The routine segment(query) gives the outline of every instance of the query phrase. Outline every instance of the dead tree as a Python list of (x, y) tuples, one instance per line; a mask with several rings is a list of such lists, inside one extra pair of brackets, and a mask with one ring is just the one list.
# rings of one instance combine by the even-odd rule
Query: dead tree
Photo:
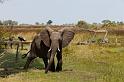
[(100, 43), (108, 43), (109, 42), (107, 37), (108, 33), (108, 31), (106, 30), (87, 30), (92, 33), (93, 33), (93, 37), (92, 40), (94, 41), (90, 41), (94, 43), (95, 40), (94, 40), (97, 34), (100, 33), (105, 33), (103, 38), (100, 38)]
[(27, 41), (21, 36), (18, 37), (18, 38), (20, 42), (21, 48), (23, 51), (23, 42)]
[(15, 58), (16, 62), (18, 61), (19, 49), (19, 43), (17, 44), (16, 55), (16, 60)]

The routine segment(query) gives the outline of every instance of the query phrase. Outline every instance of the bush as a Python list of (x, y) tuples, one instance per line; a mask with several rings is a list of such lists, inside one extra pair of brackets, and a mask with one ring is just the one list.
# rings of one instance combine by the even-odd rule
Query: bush
[(80, 21), (78, 21), (77, 26), (78, 27), (86, 29), (90, 28), (89, 27), (89, 25), (87, 24), (88, 23), (82, 20)]
[(5, 29), (6, 28), (0, 28), (0, 40), (7, 38), (11, 36), (11, 32), (10, 31)]

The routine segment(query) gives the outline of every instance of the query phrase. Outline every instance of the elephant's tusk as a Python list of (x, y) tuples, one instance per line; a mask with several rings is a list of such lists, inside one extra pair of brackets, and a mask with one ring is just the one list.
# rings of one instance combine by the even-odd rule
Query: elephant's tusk
[(48, 51), (49, 53), (51, 51), (51, 47)]
[(60, 49), (58, 48), (59, 53), (60, 51)]

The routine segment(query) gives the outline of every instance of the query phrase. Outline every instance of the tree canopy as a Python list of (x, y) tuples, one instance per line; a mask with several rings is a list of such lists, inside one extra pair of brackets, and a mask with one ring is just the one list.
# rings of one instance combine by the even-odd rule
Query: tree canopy
[(89, 28), (88, 23), (82, 20), (78, 21), (77, 25), (78, 27), (86, 29)]
[(47, 24), (49, 25), (53, 23), (53, 21), (52, 20), (48, 20)]

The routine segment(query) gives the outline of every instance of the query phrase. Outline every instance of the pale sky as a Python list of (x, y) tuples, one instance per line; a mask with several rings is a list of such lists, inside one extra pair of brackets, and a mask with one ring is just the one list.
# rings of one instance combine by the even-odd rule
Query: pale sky
[(113, 21), (123, 21), (124, 23), (124, 0), (10, 0), (6, 1), (4, 2), (6, 3), (0, 4), (0, 20), (8, 20), (10, 19), (18, 21), (20, 23), (27, 23), (34, 24), (35, 22), (46, 23), (49, 19), (54, 21), (53, 22), (56, 24), (74, 23), (77, 23), (77, 21), (82, 20), (84, 20), (90, 23), (97, 22), (99, 23), (100, 22), (105, 19), (109, 19)]

